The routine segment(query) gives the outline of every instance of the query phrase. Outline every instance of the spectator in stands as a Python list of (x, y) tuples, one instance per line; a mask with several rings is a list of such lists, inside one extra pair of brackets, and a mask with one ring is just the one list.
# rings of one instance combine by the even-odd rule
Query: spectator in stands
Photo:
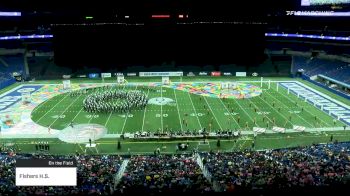
[(210, 184), (203, 175), (200, 168), (197, 163), (194, 156), (174, 155), (175, 156), (167, 155), (161, 155), (156, 157), (140, 156), (135, 156), (131, 158), (125, 173), (120, 184), (118, 184), (118, 191), (125, 193), (141, 192), (145, 193), (174, 192), (208, 192), (212, 191)]
[[(350, 143), (340, 143), (337, 142), (323, 145), (315, 145), (285, 149), (257, 151), (245, 150), (239, 152), (221, 153), (217, 152), (202, 153), (200, 158), (198, 154), (184, 155), (132, 156), (120, 181), (114, 190), (115, 177), (122, 164), (123, 158), (117, 155), (74, 155), (59, 156), (55, 155), (29, 154), (17, 153), (16, 146), (2, 146), (0, 152), (0, 195), (34, 195), (41, 194), (54, 195), (58, 194), (69, 195), (101, 194), (106, 195), (117, 193), (131, 193), (140, 192), (144, 194), (149, 193), (186, 192), (197, 192), (202, 193), (213, 192), (215, 183), (215, 191), (235, 192), (241, 190), (294, 190), (301, 187), (306, 188), (314, 187), (318, 189), (325, 187), (344, 187), (348, 189), (350, 182)], [(16, 187), (15, 182), (15, 166), (17, 158), (26, 159), (38, 158), (53, 159), (77, 159), (77, 180), (78, 186), (74, 187)], [(213, 184), (205, 178), (204, 174), (211, 177)]]

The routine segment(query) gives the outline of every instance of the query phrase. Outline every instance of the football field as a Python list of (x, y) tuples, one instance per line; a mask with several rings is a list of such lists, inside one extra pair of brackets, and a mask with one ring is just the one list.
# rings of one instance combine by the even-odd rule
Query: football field
[[(123, 91), (141, 90), (148, 96), (148, 103), (144, 109), (134, 109), (128, 113), (116, 112), (98, 112), (94, 113), (85, 111), (83, 107), (83, 100), (93, 92), (71, 96), (70, 91), (63, 90), (62, 80), (38, 81), (33, 83), (17, 84), (5, 89), (1, 90), (4, 108), (0, 114), (3, 128), (0, 135), (0, 140), (3, 145), (17, 145), (22, 152), (37, 152), (34, 143), (45, 141), (51, 145), (50, 153), (63, 154), (68, 154), (77, 152), (94, 154), (99, 153), (107, 154), (114, 153), (153, 153), (154, 149), (162, 147), (162, 153), (176, 153), (174, 146), (180, 142), (186, 142), (190, 144), (188, 151), (194, 150), (207, 151), (211, 150), (230, 151), (251, 148), (254, 141), (255, 150), (291, 147), (329, 142), (334, 135), (334, 141), (350, 141), (348, 118), (350, 101), (306, 81), (289, 78), (266, 78), (262, 84), (259, 78), (216, 77), (186, 77), (182, 78), (174, 78), (170, 84), (162, 84), (159, 78), (146, 79), (142, 78), (128, 78), (129, 82), (125, 85), (117, 85), (113, 79), (104, 81), (96, 79), (72, 79), (72, 91), (83, 89), (97, 88), (108, 85), (116, 86)], [(120, 134), (133, 136), (133, 133), (140, 132), (162, 133), (171, 132), (177, 135), (197, 134), (204, 129), (214, 135), (221, 130), (241, 131), (242, 137), (221, 137), (221, 146), (217, 146), (218, 137), (209, 137), (207, 146), (202, 144), (200, 139), (162, 139), (161, 138), (142, 140), (130, 138), (120, 139)], [(94, 128), (103, 127), (104, 132), (95, 138), (83, 125), (90, 125)], [(32, 91), (31, 104), (22, 104), (21, 99), (21, 92)], [(97, 149), (89, 149), (85, 146), (89, 138), (96, 139)], [(71, 137), (70, 142), (61, 138), (69, 130), (73, 130), (73, 134), (64, 137)], [(266, 134), (259, 134), (255, 139), (253, 130), (264, 130)], [(122, 149), (116, 149), (118, 141), (122, 143)], [(295, 126), (305, 128), (305, 131), (296, 130)], [(228, 88), (224, 87), (227, 83), (236, 84)], [(80, 141), (73, 138), (82, 135)], [(282, 129), (286, 133), (279, 133)]]
[[(251, 131), (255, 127), (270, 129), (274, 126), (282, 128), (291, 129), (295, 126), (302, 126), (310, 130), (317, 128), (332, 128), (341, 127), (346, 124), (338, 120), (334, 120), (330, 115), (294, 94), (290, 92), (279, 84), (271, 82), (269, 89), (267, 82), (263, 83), (261, 90), (261, 94), (252, 96), (248, 98), (238, 97), (233, 97), (225, 98), (220, 95), (225, 93), (225, 89), (216, 88), (214, 93), (209, 91), (200, 94), (198, 91), (211, 85), (213, 83), (195, 84), (186, 82), (187, 87), (190, 86), (188, 90), (178, 87), (183, 84), (169, 85), (156, 84), (150, 85), (147, 83), (129, 83), (125, 89), (130, 90), (143, 90), (148, 96), (149, 102), (145, 109), (134, 110), (128, 113), (119, 113), (115, 112), (103, 113), (91, 113), (83, 110), (83, 100), (88, 95), (81, 95), (73, 97), (66, 93), (61, 94), (54, 97), (37, 106), (33, 111), (31, 116), (33, 121), (40, 125), (54, 129), (61, 130), (69, 126), (72, 121), (74, 125), (79, 124), (99, 124), (106, 127), (109, 134), (117, 134), (141, 132), (187, 132), (191, 132), (205, 129), (211, 132), (215, 132), (219, 130), (232, 130)], [(240, 82), (243, 86), (248, 84), (260, 88), (260, 83)], [(193, 94), (193, 88), (197, 91)], [(239, 89), (243, 91), (248, 89)]]

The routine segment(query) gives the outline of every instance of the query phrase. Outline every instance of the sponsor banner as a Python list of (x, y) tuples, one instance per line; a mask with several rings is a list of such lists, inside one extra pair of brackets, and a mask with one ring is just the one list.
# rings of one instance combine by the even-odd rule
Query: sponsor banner
[(127, 73), (127, 76), (137, 76), (137, 73)]
[(164, 76), (183, 76), (183, 72), (139, 72), (139, 76), (142, 77), (149, 77)]
[(32, 93), (36, 91), (42, 87), (42, 85), (24, 85), (26, 86), (21, 86), (21, 87), (6, 93), (0, 96), (0, 111), (8, 109), (8, 108), (22, 100), (22, 93)]
[(245, 72), (236, 72), (236, 76), (241, 77), (246, 77), (247, 75), (247, 73)]
[(206, 72), (199, 72), (199, 76), (207, 76), (209, 74)]
[(310, 87), (305, 85), (298, 82), (281, 82), (280, 85), (296, 95), (300, 98), (312, 104), (316, 107), (320, 109), (330, 115), (347, 124), (348, 125), (350, 125), (350, 107), (320, 92), (315, 90)]
[(273, 126), (272, 130), (275, 132), (284, 133), (285, 133), (286, 128), (285, 130), (285, 128)]
[(63, 80), (63, 88), (66, 89), (70, 89), (71, 87), (71, 81), (69, 80)]
[(232, 76), (232, 73), (230, 72), (224, 72), (223, 75), (226, 76)]
[(71, 77), (71, 75), (62, 75), (63, 79), (70, 79)]
[(299, 126), (293, 125), (293, 129), (297, 131), (301, 131), (301, 132), (305, 131), (306, 127), (302, 126)]
[(99, 74), (97, 73), (91, 73), (87, 76), (90, 78), (99, 78)]
[(124, 76), (124, 74), (119, 72), (120, 73), (116, 73), (113, 75), (118, 76)]
[(192, 72), (190, 72), (186, 75), (189, 76), (194, 76), (196, 75)]
[(104, 78), (111, 78), (112, 76), (112, 74), (110, 73), (101, 73), (101, 77)]
[(258, 74), (257, 72), (253, 72), (252, 75), (253, 76), (255, 77), (259, 75)]
[(211, 76), (221, 76), (221, 72), (211, 72)]
[(253, 131), (257, 133), (265, 133), (266, 132), (266, 128), (254, 127), (253, 126)]
[(86, 75), (82, 74), (84, 75), (77, 75), (78, 78), (86, 78), (88, 76)]

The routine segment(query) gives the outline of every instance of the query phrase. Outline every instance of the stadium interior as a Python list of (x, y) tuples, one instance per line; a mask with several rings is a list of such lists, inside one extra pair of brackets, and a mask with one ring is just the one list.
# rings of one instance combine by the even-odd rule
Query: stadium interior
[(183, 193), (210, 194), (217, 193), (265, 195), (272, 193), (282, 194), (342, 192), (350, 193), (350, 0), (266, 0), (262, 1), (134, 0), (79, 2), (60, 0), (40, 1), (0, 0), (0, 195), (118, 195)]

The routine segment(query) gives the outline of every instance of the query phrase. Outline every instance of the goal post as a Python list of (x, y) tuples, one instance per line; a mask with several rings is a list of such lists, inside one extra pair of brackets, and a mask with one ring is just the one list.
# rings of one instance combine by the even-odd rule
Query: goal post
[(117, 78), (117, 83), (120, 84), (124, 84), (125, 83), (125, 79), (123, 75), (118, 75)]
[(221, 89), (228, 89), (229, 87), (229, 83), (227, 82), (222, 82), (221, 85)]
[(237, 83), (235, 82), (222, 82), (221, 85), (221, 89), (224, 89), (222, 90), (227, 89), (236, 89), (237, 87)]
[(31, 93), (29, 92), (22, 92), (21, 95), (22, 99), (22, 103), (25, 104), (31, 103)]
[(168, 76), (162, 76), (162, 84), (165, 85), (169, 85), (170, 83), (170, 77)]
[(70, 90), (71, 88), (71, 81), (69, 80), (63, 80), (63, 89), (66, 90)]

